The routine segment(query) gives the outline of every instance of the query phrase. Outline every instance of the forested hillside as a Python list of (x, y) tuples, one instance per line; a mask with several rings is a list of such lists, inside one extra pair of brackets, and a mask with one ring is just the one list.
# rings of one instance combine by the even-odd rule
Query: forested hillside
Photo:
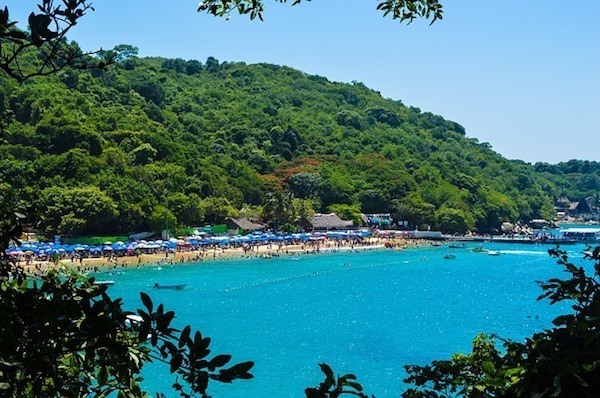
[[(4, 115), (0, 165), (3, 194), (13, 188), (28, 223), (52, 233), (73, 234), (119, 233), (219, 222), (243, 208), (258, 211), (274, 191), (289, 191), (316, 211), (336, 210), (350, 217), (361, 212), (392, 212), (397, 219), (454, 232), (476, 229), (485, 231), (496, 228), (503, 221), (553, 216), (553, 200), (567, 190), (578, 190), (578, 181), (566, 183), (565, 174), (552, 172), (551, 165), (530, 165), (523, 162), (506, 160), (485, 144), (467, 136), (461, 125), (388, 99), (360, 83), (340, 84), (286, 67), (265, 64), (221, 63), (211, 57), (204, 63), (174, 59), (129, 57), (126, 50), (119, 55), (120, 62), (105, 72), (66, 70), (55, 76), (32, 79), (21, 85), (0, 75), (0, 111)], [(585, 182), (598, 187), (598, 164)]]

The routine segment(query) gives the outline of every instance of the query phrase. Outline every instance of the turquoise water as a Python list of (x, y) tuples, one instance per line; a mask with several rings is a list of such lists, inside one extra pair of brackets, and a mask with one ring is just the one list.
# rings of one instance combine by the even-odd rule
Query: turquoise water
[[(563, 275), (562, 270), (547, 254), (548, 246), (496, 244), (485, 244), (486, 248), (501, 252), (500, 257), (444, 247), (357, 253), (339, 253), (304, 256), (299, 259), (250, 260), (245, 259), (190, 265), (165, 266), (126, 271), (121, 275), (102, 275), (97, 279), (112, 279), (117, 283), (109, 289), (113, 295), (123, 297), (127, 307), (132, 309), (141, 306), (139, 291), (146, 291), (154, 301), (176, 311), (175, 326), (190, 324), (212, 339), (213, 353), (231, 353), (234, 361), (255, 360), (254, 379), (223, 385), (214, 382), (208, 390), (216, 398), (253, 396), (272, 397), (302, 397), (304, 388), (317, 385), (322, 379), (317, 364), (325, 361), (338, 373), (354, 372), (367, 391), (379, 397), (398, 397), (403, 388), (404, 364), (424, 364), (434, 359), (443, 359), (456, 352), (468, 352), (473, 337), (480, 332), (497, 333), (501, 336), (520, 340), (533, 332), (551, 326), (551, 320), (561, 309), (535, 300), (541, 292), (535, 281)], [(170, 396), (171, 377), (166, 367), (152, 366), (145, 374), (145, 388), (151, 391), (161, 391)], [(154, 282), (165, 284), (189, 284), (185, 291), (152, 290)], [(584, 246), (569, 246), (574, 262), (579, 265)], [(449, 261), (442, 257), (449, 252), (457, 256)]]

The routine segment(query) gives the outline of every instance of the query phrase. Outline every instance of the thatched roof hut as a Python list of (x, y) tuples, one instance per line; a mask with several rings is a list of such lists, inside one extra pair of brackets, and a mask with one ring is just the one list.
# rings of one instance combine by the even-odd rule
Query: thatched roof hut
[(248, 232), (252, 232), (265, 229), (264, 225), (256, 223), (248, 219), (244, 218), (229, 218), (225, 221), (229, 229), (238, 229), (238, 231), (246, 233)]
[(309, 223), (313, 230), (340, 230), (354, 227), (352, 221), (348, 221), (341, 219), (336, 213), (322, 214), (319, 213), (314, 215), (309, 219)]

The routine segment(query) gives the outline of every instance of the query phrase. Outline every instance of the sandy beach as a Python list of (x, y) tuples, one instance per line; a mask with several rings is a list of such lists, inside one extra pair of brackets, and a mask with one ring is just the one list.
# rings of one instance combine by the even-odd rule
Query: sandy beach
[(346, 251), (387, 250), (401, 250), (410, 247), (428, 245), (426, 241), (420, 240), (391, 238), (370, 238), (357, 242), (353, 242), (329, 240), (325, 240), (316, 244), (284, 244), (280, 245), (274, 244), (254, 245), (248, 250), (241, 247), (231, 248), (212, 247), (201, 250), (192, 250), (162, 251), (150, 254), (141, 254), (137, 256), (112, 256), (80, 258), (72, 258), (60, 259), (57, 263), (34, 261), (29, 264), (21, 263), (27, 272), (36, 273), (43, 273), (52, 268), (57, 267), (73, 268), (83, 272), (88, 271), (107, 269), (134, 268), (152, 265), (163, 264), (197, 263), (201, 262), (222, 261), (240, 258), (274, 258), (286, 256), (297, 256)]

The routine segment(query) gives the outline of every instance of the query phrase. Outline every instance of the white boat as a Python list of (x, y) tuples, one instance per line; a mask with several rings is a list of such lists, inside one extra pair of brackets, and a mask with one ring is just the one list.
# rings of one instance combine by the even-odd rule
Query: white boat
[(568, 228), (560, 231), (560, 238), (567, 240), (571, 240), (584, 243), (600, 243), (600, 228)]
[(488, 251), (488, 255), (495, 256), (501, 255), (500, 254), (500, 253), (496, 251)]
[(104, 281), (96, 281), (95, 280), (94, 285), (114, 285), (115, 283), (115, 282), (111, 280), (108, 280)]
[(130, 314), (126, 316), (126, 320), (125, 322), (129, 324), (138, 324), (142, 322), (143, 322), (143, 318), (141, 316), (134, 314)]

